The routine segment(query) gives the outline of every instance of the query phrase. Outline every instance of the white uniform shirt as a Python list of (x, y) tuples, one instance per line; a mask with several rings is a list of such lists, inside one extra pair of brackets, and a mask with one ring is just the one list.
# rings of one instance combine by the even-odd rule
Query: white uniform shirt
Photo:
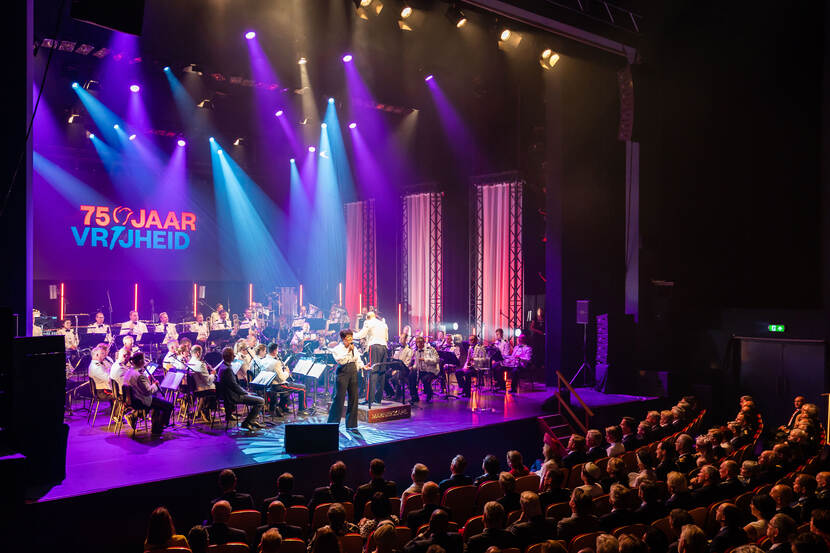
[(527, 363), (531, 360), (532, 352), (532, 348), (528, 345), (522, 344), (518, 344), (513, 350), (512, 354), (509, 358), (509, 364), (516, 366), (522, 365), (522, 362)]
[(178, 333), (176, 329), (176, 325), (168, 322), (169, 323), (160, 323), (156, 325), (154, 331), (158, 333), (160, 332), (166, 334), (161, 344), (165, 345), (172, 341), (178, 340)]
[(79, 338), (73, 329), (68, 331), (62, 327), (57, 333), (64, 336), (65, 344), (65, 349), (77, 349), (79, 342)]
[(89, 376), (94, 381), (96, 389), (102, 389), (111, 390), (110, 377), (110, 373), (106, 366), (101, 361), (91, 360), (89, 367)]
[(202, 360), (192, 357), (187, 364), (191, 371), (191, 375), (193, 379), (196, 391), (210, 390), (215, 389), (215, 375), (210, 373), (208, 367)]
[(117, 382), (122, 388), (124, 384), (124, 378), (129, 369), (126, 363), (122, 363), (117, 361), (113, 365), (110, 371), (109, 378)]
[(367, 346), (378, 345), (386, 346), (388, 341), (388, 327), (382, 319), (375, 317), (365, 321), (361, 330), (354, 335), (354, 340), (358, 340), (366, 338), (367, 342)]
[(275, 358), (267, 354), (266, 358), (272, 361), (269, 365), (268, 371), (275, 372), (277, 376), (271, 384), (285, 384), (290, 376), (290, 372), (284, 365), (281, 360)]
[(252, 319), (244, 318), (245, 319), (240, 319), (239, 324), (239, 329), (242, 330), (246, 330), (252, 328), (252, 326), (255, 327), (255, 323)]
[(501, 353), (502, 357), (506, 359), (509, 355), (510, 357), (511, 348), (508, 340), (501, 339), (503, 340), (497, 340), (494, 344), (498, 349)]
[(208, 323), (204, 322), (195, 322), (190, 325), (190, 332), (194, 332), (197, 333), (197, 341), (206, 341), (209, 335), (209, 330)]
[(168, 370), (174, 369), (180, 371), (185, 371), (185, 364), (179, 359), (178, 355), (174, 352), (168, 351), (163, 360), (162, 364), (165, 369)]
[(110, 325), (104, 324), (92, 323), (87, 328), (87, 334), (100, 334), (111, 335)]
[(430, 344), (425, 344), (423, 350), (419, 350), (416, 348), (413, 353), (414, 359), (413, 367), (418, 370), (427, 372), (433, 374), (439, 374), (440, 370), (438, 364), (438, 360), (439, 358), (436, 350)]
[(212, 322), (211, 330), (217, 330), (230, 329), (232, 328), (232, 324), (230, 320), (226, 318), (225, 319), (217, 318), (218, 319)]
[(401, 361), (404, 365), (408, 367), (413, 356), (413, 350), (407, 344), (406, 347), (400, 348), (393, 354), (393, 358)]
[(339, 342), (334, 348), (330, 349), (334, 359), (338, 365), (343, 365), (351, 362), (355, 363), (357, 368), (360, 369), (364, 368), (364, 364), (362, 360), (360, 350), (355, 345), (352, 352), (349, 352), (343, 342)]
[(126, 322), (122, 323), (120, 333), (122, 335), (132, 334), (136, 337), (136, 341), (140, 340), (143, 334), (147, 333), (148, 329), (145, 323), (139, 321), (134, 323), (131, 320)]

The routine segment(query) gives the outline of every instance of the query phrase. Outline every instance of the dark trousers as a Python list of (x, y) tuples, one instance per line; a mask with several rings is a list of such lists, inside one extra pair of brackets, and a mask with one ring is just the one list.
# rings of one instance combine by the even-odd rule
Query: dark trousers
[(471, 392), (471, 388), (472, 376), (477, 372), (471, 367), (467, 368), (457, 369), (455, 373), (459, 386), (462, 390), (462, 395), (470, 396)]
[(369, 364), (372, 368), (371, 372), (369, 375), (367, 389), (367, 400), (369, 404), (376, 403), (380, 404), (383, 398), (383, 394), (386, 376), (386, 365), (382, 365), (375, 370), (374, 364), (385, 363), (387, 359), (388, 350), (387, 346), (376, 344), (369, 347)]
[(505, 379), (505, 372), (511, 381), (511, 392), (515, 393), (518, 391), (520, 366), (505, 366), (500, 364), (493, 367), (493, 376), (498, 387), (506, 386)]
[(414, 401), (418, 401), (419, 400), (417, 384), (418, 380), (423, 383), (427, 401), (432, 401), (434, 393), (432, 387), (432, 383), (437, 377), (437, 375), (423, 371), (420, 372), (420, 376), (418, 376), (418, 372), (413, 370), (412, 373), (412, 381), (414, 381), (414, 386), (410, 383), (412, 396)]
[(358, 424), (358, 384), (357, 369), (355, 363), (349, 363), (337, 367), (335, 378), (335, 392), (330, 409), (328, 420), (329, 423), (339, 423), (343, 415), (344, 405), (348, 397), (348, 401), (346, 409), (346, 428), (356, 428)]
[(152, 419), (152, 434), (161, 434), (164, 428), (169, 422), (173, 409), (173, 404), (158, 396), (153, 396), (152, 401), (150, 406)]
[(418, 396), (417, 387), (417, 377), (416, 372), (407, 368), (398, 368), (391, 372), (390, 380), (394, 383), (395, 391), (395, 399), (402, 402), (405, 401), (406, 391), (407, 384), (409, 386), (410, 396), (411, 400), (415, 400)]
[(225, 403), (226, 415), (228, 415), (234, 410), (234, 403), (248, 405), (251, 407), (248, 415), (243, 422), (245, 423), (249, 423), (257, 418), (264, 405), (264, 399), (260, 396), (248, 393), (242, 396), (235, 402), (229, 403), (227, 400)]
[(287, 382), (283, 384), (274, 386), (272, 388), (279, 393), (280, 397), (279, 402), (279, 407), (283, 409), (287, 408), (291, 392), (296, 392), (298, 395), (298, 403), (300, 409), (305, 409), (306, 387), (302, 384), (294, 382)]

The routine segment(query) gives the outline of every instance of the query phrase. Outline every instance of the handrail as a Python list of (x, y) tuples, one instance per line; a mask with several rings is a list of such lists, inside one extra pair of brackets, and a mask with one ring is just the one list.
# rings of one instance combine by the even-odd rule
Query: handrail
[(588, 416), (592, 417), (594, 414), (581, 398), (575, 391), (565, 377), (557, 370), (556, 372), (558, 379), (560, 383), (564, 383), (565, 385), (572, 395), (576, 397)]
[[(587, 433), (587, 427), (581, 422), (577, 416), (570, 407), (560, 395), (558, 391), (555, 393), (555, 397), (559, 400), (560, 410), (561, 414), (561, 407), (564, 407), (571, 417), (581, 429), (583, 434)], [(587, 415), (586, 417), (586, 423), (587, 421)]]

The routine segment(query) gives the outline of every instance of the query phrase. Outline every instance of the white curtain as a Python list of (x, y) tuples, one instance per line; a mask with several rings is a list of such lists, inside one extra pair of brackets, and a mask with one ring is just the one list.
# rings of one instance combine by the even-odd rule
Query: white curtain
[(504, 329), (506, 335), (509, 330), (510, 258), (511, 192), (511, 182), (482, 186), (482, 235), (483, 255), (482, 272), (483, 310), (481, 314), (482, 330), (482, 337), (488, 340), (493, 339), (496, 327)]
[[(438, 304), (440, 314), (441, 290), (441, 275), (431, 275), (431, 264), (440, 263), (441, 248), (432, 248), (436, 230), (430, 216), (435, 193), (424, 193), (404, 196), (404, 206), (406, 210), (405, 231), (406, 242), (404, 246), (406, 258), (406, 289), (408, 305), (403, 306), (405, 320), (408, 320), (414, 331), (422, 330), (426, 334), (429, 330), (429, 325), (437, 322), (430, 319), (430, 307)], [(440, 208), (437, 223), (440, 227)], [(437, 279), (431, 286), (431, 279)]]
[[(345, 280), (344, 303), (353, 325), (361, 306), (366, 307), (370, 299), (376, 297), (376, 286), (374, 290), (364, 290), (364, 282), (368, 271), (374, 271), (376, 266), (375, 259), (365, 259), (366, 240), (375, 241), (373, 221), (367, 221), (367, 217), (374, 217), (374, 209), (367, 209), (366, 202), (351, 202), (345, 204), (346, 232), (346, 271)], [(376, 278), (371, 278), (370, 282), (376, 282)], [(370, 248), (373, 253), (375, 248)]]

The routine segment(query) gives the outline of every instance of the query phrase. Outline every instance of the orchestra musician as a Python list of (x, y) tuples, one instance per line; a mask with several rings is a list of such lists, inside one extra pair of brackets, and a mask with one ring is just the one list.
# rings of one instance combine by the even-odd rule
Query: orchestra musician
[(254, 319), (252, 310), (249, 308), (244, 311), (244, 316), (239, 322), (239, 329), (242, 330), (257, 329), (257, 321), (258, 320)]
[(165, 371), (174, 370), (181, 372), (185, 372), (186, 368), (185, 366), (186, 362), (182, 357), (180, 353), (181, 347), (178, 341), (174, 340), (167, 343), (168, 351), (163, 358), (162, 365)]
[(166, 345), (170, 342), (175, 342), (178, 338), (178, 333), (176, 329), (176, 325), (169, 322), (169, 318), (166, 312), (159, 313), (159, 324), (155, 325), (154, 331), (160, 333), (164, 333), (164, 337), (162, 341), (162, 345)]
[[(358, 340), (366, 339), (369, 352), (369, 359), (368, 363), (370, 371), (367, 389), (367, 395), (366, 402), (370, 408), (373, 401), (378, 404), (382, 404), (386, 371), (386, 363), (388, 352), (388, 327), (384, 320), (378, 317), (375, 310), (370, 310), (367, 314), (363, 327), (359, 332), (353, 335), (353, 339)], [(381, 366), (375, 367), (376, 363)]]
[(461, 369), (456, 370), (456, 375), (459, 385), (462, 389), (461, 397), (470, 397), (472, 376), (475, 374), (477, 369), (485, 367), (489, 358), (486, 349), (483, 344), (479, 343), (478, 336), (473, 334), (469, 338), (469, 347), (464, 365)]
[(304, 346), (306, 339), (309, 339), (313, 336), (310, 332), (310, 324), (307, 322), (303, 322), (300, 328), (294, 332), (293, 336), (290, 343), (291, 350), (295, 353), (303, 351)]
[(113, 401), (113, 393), (111, 388), (110, 375), (110, 369), (105, 362), (109, 348), (109, 345), (105, 343), (100, 343), (91, 352), (92, 359), (90, 363), (88, 372), (89, 376), (93, 381), (95, 386), (97, 398), (102, 401)]
[(197, 338), (196, 338), (198, 342), (206, 342), (208, 338), (210, 331), (209, 325), (205, 322), (204, 317), (202, 313), (198, 313), (196, 318), (196, 322), (192, 323), (189, 328), (190, 332), (194, 332), (197, 334)]
[(217, 330), (232, 329), (232, 324), (228, 317), (228, 313), (223, 308), (217, 312), (219, 317), (214, 321), (212, 316), (211, 330)]
[(139, 352), (139, 348), (134, 345), (134, 338), (130, 335), (123, 337), (123, 346), (116, 354), (115, 362), (110, 370), (110, 379), (116, 381), (122, 387), (125, 381), (125, 375), (129, 368), (130, 360), (132, 356)]
[(258, 428), (264, 428), (264, 425), (258, 422), (257, 418), (264, 404), (263, 398), (245, 391), (239, 384), (233, 372), (232, 365), (234, 358), (233, 348), (225, 347), (222, 351), (223, 362), (217, 368), (219, 379), (224, 390), (224, 399), (227, 419), (231, 417), (231, 413), (235, 408), (235, 404), (242, 403), (250, 406), (250, 410), (245, 420), (241, 423), (241, 427), (247, 430), (252, 431)]
[(306, 387), (302, 384), (292, 381), (290, 372), (279, 357), (278, 345), (273, 342), (267, 346), (268, 354), (267, 363), (268, 370), (276, 373), (276, 378), (272, 381), (271, 386), (272, 391), (279, 395), (279, 406), (273, 400), (270, 407), (272, 416), (278, 412), (285, 413), (289, 411), (288, 403), (291, 392), (298, 392), (298, 414), (305, 414)]
[(77, 352), (79, 343), (79, 339), (77, 333), (73, 328), (71, 319), (65, 319), (62, 323), (62, 328), (58, 330), (58, 334), (64, 336), (65, 348), (67, 354)]
[(215, 383), (216, 377), (214, 369), (206, 364), (203, 360), (203, 349), (201, 345), (192, 346), (191, 355), (187, 365), (190, 370), (189, 378), (193, 379), (194, 391), (194, 397), (198, 399), (202, 399), (200, 413), (204, 421), (210, 421), (210, 411), (215, 408), (216, 396), (216, 390)]
[(129, 320), (121, 324), (120, 335), (130, 335), (135, 336), (136, 341), (140, 341), (143, 334), (148, 332), (147, 325), (143, 322), (139, 321), (137, 311), (133, 310), (129, 312)]
[(402, 403), (405, 401), (407, 383), (410, 391), (410, 402), (414, 404), (417, 393), (417, 378), (414, 372), (409, 369), (413, 358), (413, 348), (410, 347), (405, 335), (400, 335), (400, 346), (394, 353), (392, 358), (400, 361), (402, 365), (394, 365), (389, 376), (393, 383), (395, 388), (395, 401)]
[[(144, 353), (138, 352), (130, 360), (132, 365), (124, 377), (125, 385), (129, 385), (131, 389), (133, 402), (151, 411), (152, 419), (152, 433), (153, 437), (159, 437), (164, 429), (169, 423), (173, 408), (173, 404), (164, 399), (160, 396), (158, 383), (145, 369)], [(135, 429), (137, 418), (137, 413), (133, 412), (128, 415), (129, 424)]]
[(344, 402), (347, 402), (346, 411), (346, 430), (356, 430), (358, 426), (358, 380), (357, 371), (363, 368), (363, 362), (359, 351), (353, 343), (353, 333), (351, 329), (342, 329), (340, 333), (341, 342), (330, 350), (337, 365), (335, 394), (331, 405), (328, 419), (329, 423), (339, 423), (343, 415)]
[(509, 356), (511, 351), (511, 347), (509, 341), (504, 339), (504, 330), (498, 327), (495, 331), (495, 335), (496, 339), (493, 344), (500, 352), (503, 358), (505, 359)]
[[(518, 337), (518, 342), (510, 355), (506, 356), (504, 361), (501, 363), (501, 367), (505, 369), (511, 381), (511, 393), (516, 393), (518, 389), (520, 377), (520, 371), (528, 366), (532, 357), (532, 347), (527, 344), (527, 336), (523, 334)], [(496, 380), (501, 386), (506, 387), (504, 380), (504, 371), (499, 369), (496, 373)]]
[(215, 324), (219, 321), (220, 317), (220, 312), (225, 311), (223, 306), (220, 302), (217, 306), (216, 310), (211, 313), (209, 320), (209, 324), (211, 328), (214, 328)]
[(433, 397), (432, 381), (440, 375), (440, 369), (438, 364), (439, 358), (437, 352), (431, 344), (427, 343), (424, 337), (420, 336), (415, 339), (416, 346), (411, 360), (414, 377), (414, 387), (412, 378), (410, 378), (410, 391), (413, 403), (419, 402), (417, 383), (419, 381), (423, 383), (426, 395), (426, 402), (431, 404)]
[(236, 376), (239, 381), (248, 382), (248, 374), (250, 370), (250, 365), (252, 358), (246, 339), (238, 339), (234, 345), (235, 358), (234, 359), (233, 365)]
[(109, 325), (105, 323), (105, 315), (100, 311), (95, 314), (95, 322), (91, 324), (87, 327), (87, 334), (103, 334), (106, 336), (105, 341), (110, 343), (112, 339), (111, 329)]

